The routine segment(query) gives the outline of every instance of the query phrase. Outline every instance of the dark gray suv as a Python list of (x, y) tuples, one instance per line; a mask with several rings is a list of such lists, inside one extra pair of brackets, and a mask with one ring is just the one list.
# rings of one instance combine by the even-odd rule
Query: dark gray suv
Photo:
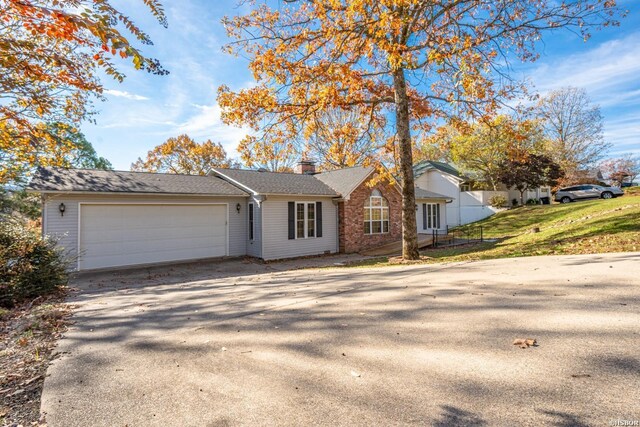
[(598, 198), (609, 199), (623, 195), (624, 193), (620, 188), (614, 187), (605, 187), (597, 185), (578, 185), (559, 189), (556, 193), (554, 198), (556, 202), (567, 203), (578, 200), (583, 199)]

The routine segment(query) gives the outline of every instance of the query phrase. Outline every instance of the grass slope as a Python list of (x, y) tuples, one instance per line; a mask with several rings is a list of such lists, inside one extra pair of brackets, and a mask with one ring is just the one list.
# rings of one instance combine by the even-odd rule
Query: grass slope
[[(485, 238), (497, 241), (446, 249), (431, 249), (421, 252), (428, 258), (425, 262), (446, 262), (543, 255), (582, 254), (617, 252), (640, 251), (640, 193), (633, 192), (617, 199), (584, 201), (561, 205), (528, 206), (502, 212), (482, 221), (472, 224), (472, 226), (483, 226)], [(382, 265), (387, 263), (386, 258), (364, 262), (368, 265)], [(541, 232), (535, 233), (531, 232), (534, 227), (539, 227)]]

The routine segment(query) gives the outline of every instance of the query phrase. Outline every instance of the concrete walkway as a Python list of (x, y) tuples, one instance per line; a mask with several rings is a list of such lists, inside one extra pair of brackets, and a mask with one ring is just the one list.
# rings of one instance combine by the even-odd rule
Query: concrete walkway
[[(272, 271), (265, 271), (250, 262), (242, 274), (218, 266), (209, 268), (177, 267), (168, 270), (86, 277), (75, 284), (81, 289), (74, 302), (78, 305), (73, 324), (57, 348), (62, 355), (51, 365), (41, 400), (48, 426), (214, 426), (237, 425), (426, 425), (443, 426), (544, 425), (567, 426), (607, 425), (611, 420), (640, 420), (640, 253), (585, 256), (520, 258), (461, 264)], [(536, 338), (540, 346), (523, 350), (511, 344), (515, 338)]]
[[(398, 255), (402, 254), (402, 240), (390, 243), (374, 248), (361, 252), (365, 256), (378, 257), (383, 256)], [(421, 249), (433, 245), (433, 236), (430, 234), (418, 234), (418, 248)]]

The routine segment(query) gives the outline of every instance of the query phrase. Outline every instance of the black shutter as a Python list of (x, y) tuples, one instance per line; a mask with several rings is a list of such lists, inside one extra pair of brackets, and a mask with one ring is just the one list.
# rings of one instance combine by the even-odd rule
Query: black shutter
[(249, 238), (250, 240), (254, 240), (254, 207), (253, 203), (249, 203), (248, 208), (249, 206)]
[(423, 223), (423, 229), (426, 230), (427, 228), (427, 219), (426, 204), (422, 204)]
[(316, 233), (316, 237), (322, 237), (322, 202), (316, 202), (316, 229), (317, 227)]
[(288, 239), (290, 240), (295, 239), (295, 202), (288, 202)]

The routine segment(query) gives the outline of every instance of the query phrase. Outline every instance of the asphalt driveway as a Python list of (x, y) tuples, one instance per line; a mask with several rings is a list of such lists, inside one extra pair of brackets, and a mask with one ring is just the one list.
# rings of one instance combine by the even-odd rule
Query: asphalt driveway
[[(76, 284), (81, 290), (74, 300), (78, 306), (73, 325), (57, 347), (61, 355), (50, 367), (42, 398), (42, 409), (50, 426), (380, 425), (551, 425), (564, 426), (607, 425), (614, 420), (640, 420), (640, 253), (587, 256), (521, 258), (458, 264), (376, 268), (345, 268), (278, 271), (268, 266), (239, 263), (197, 268), (187, 266), (81, 278)], [(536, 338), (540, 346), (523, 350), (511, 344), (515, 338)]]

